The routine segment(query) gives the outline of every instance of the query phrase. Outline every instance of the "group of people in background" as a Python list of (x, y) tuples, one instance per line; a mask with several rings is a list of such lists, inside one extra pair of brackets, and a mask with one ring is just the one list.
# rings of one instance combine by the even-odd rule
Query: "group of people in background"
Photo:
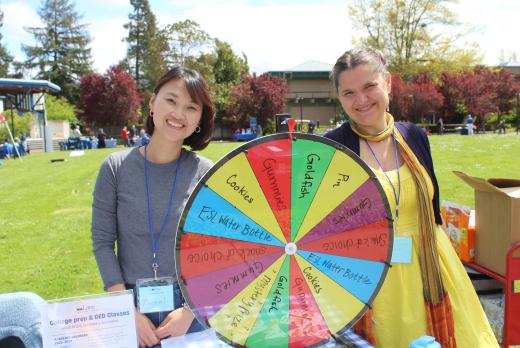
[(132, 125), (129, 130), (125, 125), (121, 131), (121, 138), (125, 147), (132, 147), (138, 145), (146, 145), (150, 141), (150, 137), (147, 133), (143, 127), (138, 133), (135, 125)]
[(25, 134), (21, 132), (20, 137), (15, 137), (13, 142), (9, 141), (6, 137), (0, 144), (0, 159), (17, 158), (29, 154), (30, 150), (27, 143), (27, 138)]
[[(93, 131), (88, 128), (85, 129), (85, 133), (89, 135), (83, 135), (79, 125), (73, 124), (71, 126), (72, 133), (71, 135), (62, 149), (84, 149), (99, 148), (99, 149), (108, 147), (107, 142), (109, 135), (105, 132), (104, 128), (98, 128), (97, 131)], [(135, 126), (132, 126), (129, 131), (125, 125), (121, 131), (121, 137), (124, 147), (130, 147), (138, 145), (145, 145), (149, 142), (150, 138), (143, 128), (138, 134)], [(97, 146), (93, 146), (92, 142), (97, 140)]]

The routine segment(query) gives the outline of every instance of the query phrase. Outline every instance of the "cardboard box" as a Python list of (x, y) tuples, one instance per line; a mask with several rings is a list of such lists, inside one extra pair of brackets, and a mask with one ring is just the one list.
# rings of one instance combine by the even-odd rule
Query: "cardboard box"
[(474, 218), (474, 212), (471, 208), (444, 200), (441, 205), (441, 213), (443, 220), (444, 229), (447, 233), (450, 240), (457, 254), (462, 261), (469, 262), (474, 262), (474, 235), (475, 231)]
[(475, 217), (476, 228), (475, 255), (475, 262), (501, 275), (505, 275), (507, 252), (511, 244), (520, 240), (520, 180), (510, 179), (492, 179), (486, 180), (479, 178), (469, 176), (461, 172), (454, 171), (455, 174), (469, 185), (475, 189), (475, 208), (476, 212)]

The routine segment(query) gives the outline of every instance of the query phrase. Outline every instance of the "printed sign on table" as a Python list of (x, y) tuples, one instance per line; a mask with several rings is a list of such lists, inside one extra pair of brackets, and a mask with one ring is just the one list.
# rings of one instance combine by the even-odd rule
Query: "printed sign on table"
[(131, 290), (121, 292), (49, 301), (42, 312), (43, 348), (57, 347), (64, 348), (104, 347), (119, 348), (135, 348), (137, 344), (137, 338), (135, 324), (133, 294)]

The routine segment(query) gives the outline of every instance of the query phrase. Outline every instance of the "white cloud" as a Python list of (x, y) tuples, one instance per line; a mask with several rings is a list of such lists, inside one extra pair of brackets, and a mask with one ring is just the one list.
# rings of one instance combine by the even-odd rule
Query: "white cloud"
[(230, 43), (237, 54), (245, 53), (248, 57), (252, 70), (260, 73), (269, 70), (282, 70), (299, 64), (308, 60), (316, 60), (331, 63), (344, 51), (349, 47), (351, 42), (350, 27), (346, 5), (279, 5), (249, 6), (242, 4), (225, 4), (217, 1), (215, 5), (208, 5), (193, 7), (183, 13), (183, 16), (157, 16), (161, 24), (170, 23), (187, 18), (192, 19), (199, 23), (204, 30), (213, 36)]
[(109, 66), (116, 64), (122, 59), (123, 59), (126, 53), (126, 43), (121, 40), (127, 35), (126, 29), (122, 26), (128, 21), (126, 18), (113, 18), (115, 19), (105, 20), (91, 21), (89, 27), (92, 39), (91, 46), (94, 59), (94, 69), (103, 74)]
[(2, 4), (1, 3), (0, 7), (4, 13), (4, 18), (2, 31), (3, 37), (3, 43), (7, 45), (8, 50), (14, 55), (16, 59), (24, 59), (21, 49), (21, 44), (34, 44), (32, 35), (25, 30), (24, 27), (40, 27), (42, 23), (36, 9), (23, 2), (11, 2)]
[(505, 53), (511, 52), (515, 52), (520, 60), (520, 43), (516, 38), (520, 32), (520, 22), (518, 18), (520, 11), (520, 2), (517, 0), (486, 1), (482, 0), (462, 0), (458, 3), (449, 7), (458, 14), (460, 21), (471, 25), (476, 29), (474, 33), (466, 37), (466, 42), (477, 42), (484, 56), (484, 63), (492, 65), (499, 63), (499, 57), (502, 49)]

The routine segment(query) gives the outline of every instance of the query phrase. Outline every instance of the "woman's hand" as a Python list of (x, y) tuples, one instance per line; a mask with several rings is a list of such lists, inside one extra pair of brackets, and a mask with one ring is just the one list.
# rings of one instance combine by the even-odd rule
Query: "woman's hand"
[[(137, 334), (139, 342), (140, 347), (144, 347), (157, 345), (160, 341), (154, 332), (156, 328), (154, 324), (144, 315), (140, 313), (136, 308), (135, 310), (135, 317)], [(126, 290), (125, 284), (115, 284), (107, 289), (108, 292), (113, 292)]]
[(181, 307), (171, 312), (163, 321), (160, 325), (155, 331), (155, 336), (161, 339), (171, 336), (180, 336), (186, 334), (186, 333), (194, 319), (193, 313), (188, 309), (184, 307)]
[(142, 314), (136, 309), (135, 311), (136, 325), (137, 333), (140, 347), (152, 347), (160, 343), (159, 339), (155, 333), (156, 328), (149, 318)]

